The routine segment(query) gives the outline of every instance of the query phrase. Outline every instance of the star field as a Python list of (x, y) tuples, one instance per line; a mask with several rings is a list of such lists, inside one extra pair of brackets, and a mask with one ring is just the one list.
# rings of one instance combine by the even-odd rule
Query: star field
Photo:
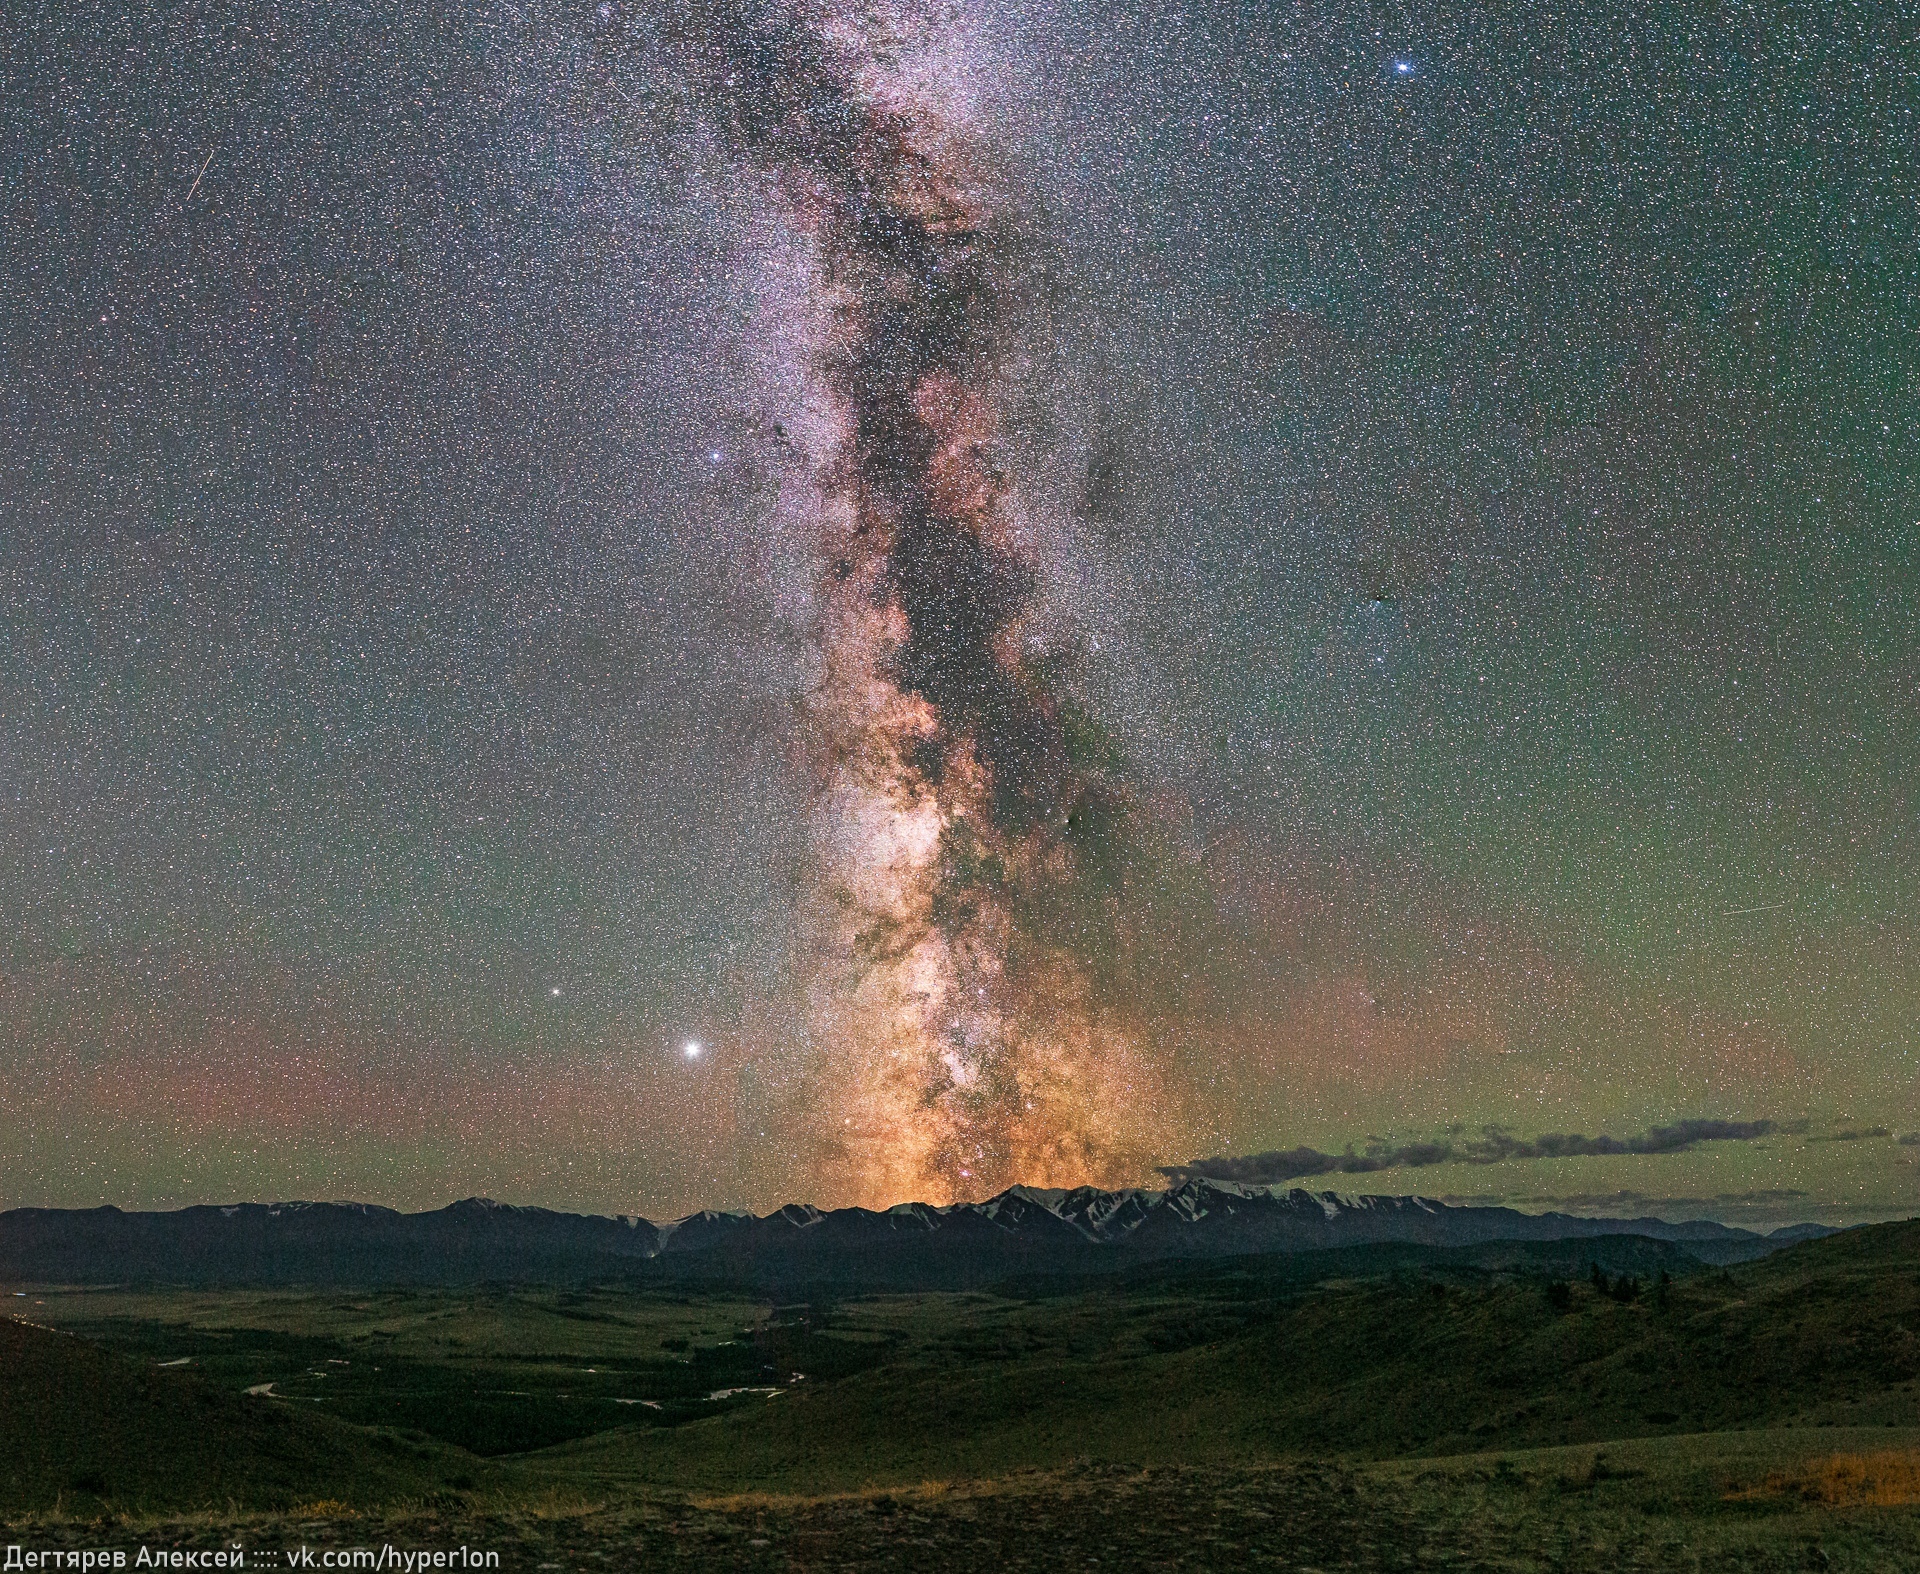
[[(958, 1088), (1073, 1062), (1045, 1132), (971, 1093), (939, 1173), (960, 1187), (960, 1148), (1113, 1154), (1110, 1181), (1211, 1155), (1402, 1146), (1447, 1131), (1642, 1133), (1688, 1119), (1772, 1124), (1756, 1139), (1368, 1174), (1368, 1188), (1551, 1199), (1643, 1196), (1736, 1219), (1913, 1211), (1916, 1087), (1920, 592), (1920, 186), (1911, 28), (1873, 8), (1723, 8), (1709, 18), (1525, 6), (1494, 17), (1409, 8), (964, 6), (919, 15), (911, 37), (845, 93), (915, 106), (915, 148), (982, 209), (1011, 331), (978, 357), (939, 349), (911, 377), (993, 364), (927, 424), (978, 432), (974, 457), (859, 483), (993, 543), (1011, 590), (971, 643), (936, 644), (987, 580), (912, 585), (906, 548), (874, 573), (921, 623), (902, 660), (820, 634), (834, 602), (816, 517), (837, 406), (882, 386), (838, 373), (852, 329), (908, 286), (823, 182), (838, 143), (756, 132), (810, 55), (745, 51), (731, 25), (782, 7), (472, 4), (414, 17), (356, 5), (269, 12), (192, 2), (162, 9), (39, 6), (0, 27), (0, 1070), (0, 1202), (129, 1205), (308, 1194), (430, 1206), (457, 1194), (642, 1213), (861, 1195), (833, 1129), (877, 1116), (846, 1005), (874, 999), (821, 967), (823, 688), (849, 651), (936, 715), (886, 733), (897, 801), (963, 811), (1014, 873), (976, 909), (949, 975), (1001, 991), (946, 1046)], [(1038, 946), (1078, 1026), (1047, 1030), (1001, 968)], [(1029, 830), (1092, 784), (1103, 808), (1043, 846)], [(766, 83), (673, 68), (675, 53), (771, 65)], [(938, 915), (958, 888), (944, 863), (925, 890)], [(919, 187), (886, 211), (926, 218)]]

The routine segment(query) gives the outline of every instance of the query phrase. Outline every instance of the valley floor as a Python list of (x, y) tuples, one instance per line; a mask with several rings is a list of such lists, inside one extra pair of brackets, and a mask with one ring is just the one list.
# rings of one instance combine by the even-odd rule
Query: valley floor
[[(1578, 1282), (1432, 1263), (1355, 1276), (1352, 1260), (1256, 1259), (1168, 1268), (1130, 1279), (1015, 1285), (990, 1293), (847, 1296), (785, 1306), (722, 1289), (668, 1293), (499, 1286), (460, 1290), (201, 1291), (28, 1289), (0, 1331), (0, 1547), (26, 1552), (125, 1552), (127, 1567), (605, 1570), (1223, 1570), (1916, 1571), (1920, 1551), (1920, 1225), (1866, 1229), (1625, 1295), (1599, 1262)], [(154, 1564), (164, 1550), (233, 1552), (240, 1564)]]

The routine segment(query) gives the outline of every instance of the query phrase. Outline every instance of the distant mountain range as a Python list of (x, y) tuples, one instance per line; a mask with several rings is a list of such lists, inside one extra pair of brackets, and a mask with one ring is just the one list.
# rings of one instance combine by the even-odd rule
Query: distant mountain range
[(940, 1207), (912, 1202), (880, 1211), (789, 1205), (766, 1216), (708, 1211), (658, 1226), (642, 1218), (575, 1215), (474, 1199), (416, 1215), (359, 1203), (240, 1204), (143, 1213), (104, 1207), (87, 1210), (18, 1209), (0, 1213), (0, 1279), (42, 1283), (294, 1284), (333, 1285), (719, 1280), (764, 1286), (932, 1287), (977, 1285), (1034, 1274), (1097, 1273), (1165, 1259), (1296, 1253), (1391, 1244), (1453, 1250), (1497, 1243), (1586, 1241), (1625, 1237), (1667, 1244), (1676, 1265), (1742, 1262), (1832, 1229), (1800, 1224), (1765, 1235), (1712, 1222), (1590, 1218), (1489, 1207), (1455, 1207), (1418, 1197), (1359, 1196), (1259, 1187), (1195, 1178), (1162, 1190), (1043, 1190), (1017, 1186), (985, 1202)]

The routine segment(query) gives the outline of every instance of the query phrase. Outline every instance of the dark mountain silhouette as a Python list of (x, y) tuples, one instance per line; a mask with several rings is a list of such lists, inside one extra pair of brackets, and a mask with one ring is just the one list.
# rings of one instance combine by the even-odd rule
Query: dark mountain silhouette
[(454, 1283), (501, 1279), (568, 1279), (654, 1255), (660, 1231), (646, 1221), (576, 1215), (470, 1199), (433, 1212), (410, 1214), (368, 1204), (299, 1202), (195, 1207), (169, 1212), (126, 1212), (110, 1206), (86, 1210), (19, 1209), (0, 1214), (0, 1277), (70, 1283)]
[(23, 1209), (0, 1213), (0, 1278), (40, 1283), (319, 1284), (728, 1280), (760, 1284), (925, 1287), (982, 1284), (1010, 1276), (1095, 1273), (1161, 1260), (1399, 1245), (1449, 1250), (1490, 1244), (1637, 1237), (1678, 1247), (1693, 1262), (1719, 1264), (1752, 1259), (1828, 1228), (1801, 1224), (1766, 1236), (1708, 1221), (1590, 1218), (1489, 1207), (1454, 1207), (1417, 1197), (1358, 1196), (1251, 1187), (1195, 1177), (1162, 1191), (1044, 1190), (1016, 1187), (986, 1202), (941, 1207), (909, 1202), (882, 1211), (789, 1205), (765, 1216), (707, 1211), (661, 1226), (636, 1217), (583, 1216), (472, 1199), (416, 1215), (364, 1204), (304, 1202), (195, 1207), (171, 1212)]

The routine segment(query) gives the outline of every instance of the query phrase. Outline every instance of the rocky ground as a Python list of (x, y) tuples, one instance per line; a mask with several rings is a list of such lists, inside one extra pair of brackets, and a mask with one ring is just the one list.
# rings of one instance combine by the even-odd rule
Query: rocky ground
[(470, 1549), (499, 1553), (501, 1569), (530, 1571), (654, 1569), (877, 1571), (1070, 1570), (1347, 1570), (1600, 1571), (1898, 1569), (1920, 1566), (1920, 1517), (1911, 1509), (1819, 1513), (1796, 1504), (1731, 1505), (1706, 1518), (1596, 1501), (1592, 1482), (1451, 1475), (1385, 1477), (1331, 1467), (1297, 1466), (1237, 1472), (1205, 1469), (1101, 1470), (1025, 1474), (993, 1482), (815, 1499), (661, 1499), (615, 1505), (561, 1502), (489, 1514), (479, 1504), (427, 1506), (405, 1514), (328, 1516), (327, 1505), (296, 1516), (105, 1523), (49, 1520), (13, 1528), (5, 1539), (32, 1548), (97, 1547), (135, 1548), (245, 1546), (248, 1569), (299, 1567), (298, 1549)]

